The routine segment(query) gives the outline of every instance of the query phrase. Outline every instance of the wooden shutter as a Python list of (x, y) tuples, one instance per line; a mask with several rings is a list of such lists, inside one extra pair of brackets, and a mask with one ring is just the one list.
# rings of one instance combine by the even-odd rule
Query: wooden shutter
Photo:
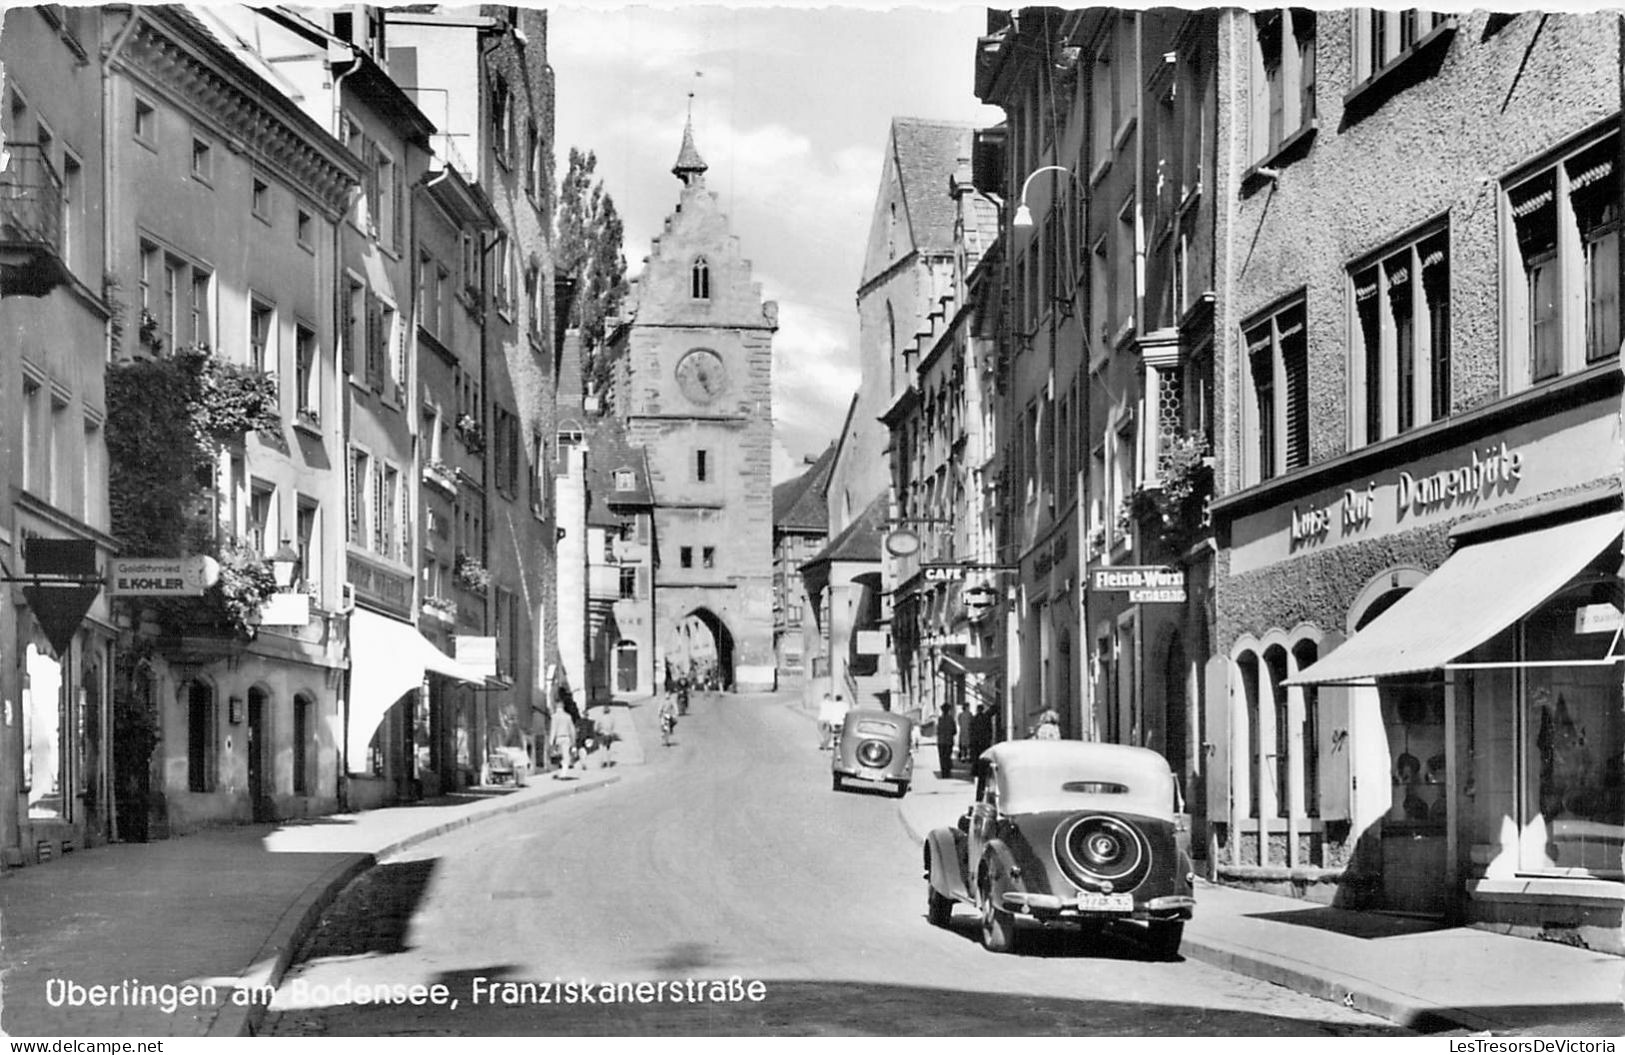
[[(1321, 820), (1350, 820), (1352, 791), (1351, 687), (1324, 685), (1305, 690), (1316, 692), (1319, 718), (1319, 803)], [(1333, 631), (1327, 633), (1320, 642), (1318, 654), (1322, 659), (1344, 642), (1344, 634)]]
[(1285, 433), (1283, 439), (1285, 450), (1285, 470), (1306, 466), (1309, 461), (1309, 420), (1307, 370), (1307, 344), (1303, 316), (1300, 310), (1289, 313), (1280, 323), (1279, 345), (1285, 384), (1284, 401)]
[(1202, 745), (1202, 761), (1206, 780), (1208, 819), (1211, 823), (1228, 824), (1231, 807), (1230, 713), (1232, 691), (1239, 691), (1240, 684), (1239, 671), (1233, 678), (1231, 661), (1226, 656), (1212, 656), (1205, 665), (1205, 739)]
[(405, 169), (404, 154), (402, 160), (394, 164), (392, 175), (393, 248), (398, 255), (404, 251), (406, 227), (406, 215), (404, 209), (404, 193)]

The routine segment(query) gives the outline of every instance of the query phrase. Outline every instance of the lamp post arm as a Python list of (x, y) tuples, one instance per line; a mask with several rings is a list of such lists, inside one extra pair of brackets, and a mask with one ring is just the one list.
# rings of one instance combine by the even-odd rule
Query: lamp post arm
[(1052, 164), (1043, 166), (1030, 173), (1024, 182), (1018, 199), (1019, 203), (1025, 203), (1027, 192), (1033, 180), (1038, 176), (1046, 172), (1053, 171), (1065, 172), (1069, 177), (1076, 178), (1069, 168), (1064, 166)]

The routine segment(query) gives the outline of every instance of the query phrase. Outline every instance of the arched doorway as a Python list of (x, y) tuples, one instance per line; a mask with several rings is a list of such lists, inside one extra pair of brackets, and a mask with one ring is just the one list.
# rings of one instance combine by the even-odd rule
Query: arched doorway
[(623, 639), (617, 643), (615, 650), (616, 668), (616, 692), (627, 694), (634, 693), (638, 686), (638, 663), (639, 655), (637, 645), (634, 641)]
[(735, 648), (733, 635), (721, 618), (709, 609), (702, 607), (693, 610), (680, 621), (676, 629), (674, 655), (668, 654), (674, 677), (686, 677), (700, 686), (712, 685), (719, 689), (730, 690), (734, 683)]

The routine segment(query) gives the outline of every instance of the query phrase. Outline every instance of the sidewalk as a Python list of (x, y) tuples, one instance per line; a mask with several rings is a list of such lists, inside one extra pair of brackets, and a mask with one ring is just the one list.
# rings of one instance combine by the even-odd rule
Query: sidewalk
[[(0, 874), (0, 1031), (13, 1036), (232, 1036), (253, 1034), (274, 988), (321, 911), (349, 881), (387, 855), (467, 825), (615, 783), (619, 767), (643, 761), (642, 748), (625, 705), (601, 712), (619, 739), (576, 780), (554, 780), (550, 774), (530, 774), (524, 787), (472, 791), (414, 805), (286, 822), (213, 829), (147, 844), (116, 844), (77, 853), (63, 860)], [(113, 1006), (49, 1006), (63, 983), (110, 986)], [(135, 986), (180, 987), (145, 991)]]
[[(1372, 1013), (1419, 1032), (1459, 1031), (1614, 1036), (1625, 1034), (1622, 994), (1625, 960), (1563, 945), (1501, 935), (1477, 929), (1340, 909), (1198, 881), (1196, 915), (1187, 925), (1181, 951), (1184, 956)], [(904, 828), (919, 842), (933, 828), (952, 825), (971, 802), (972, 788), (967, 778), (944, 780), (937, 775), (935, 745), (927, 742), (917, 755), (914, 787), (898, 806)]]

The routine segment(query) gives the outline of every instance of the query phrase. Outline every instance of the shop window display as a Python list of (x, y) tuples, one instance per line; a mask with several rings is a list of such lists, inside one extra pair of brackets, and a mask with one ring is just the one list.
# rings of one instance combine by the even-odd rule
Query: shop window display
[(1379, 680), (1382, 714), (1390, 752), (1392, 801), (1384, 822), (1385, 831), (1398, 829), (1427, 834), (1442, 832), (1446, 822), (1447, 784), (1444, 713), (1444, 681), (1439, 671), (1400, 678)]
[(1608, 651), (1617, 629), (1621, 600), (1618, 576), (1606, 576), (1569, 588), (1523, 621), (1523, 655), (1531, 662), (1575, 664), (1527, 667), (1522, 671), (1523, 827), (1520, 867), (1533, 871), (1619, 874), (1625, 834), (1625, 787), (1621, 771), (1625, 745), (1625, 721), (1618, 665), (1597, 663)]

